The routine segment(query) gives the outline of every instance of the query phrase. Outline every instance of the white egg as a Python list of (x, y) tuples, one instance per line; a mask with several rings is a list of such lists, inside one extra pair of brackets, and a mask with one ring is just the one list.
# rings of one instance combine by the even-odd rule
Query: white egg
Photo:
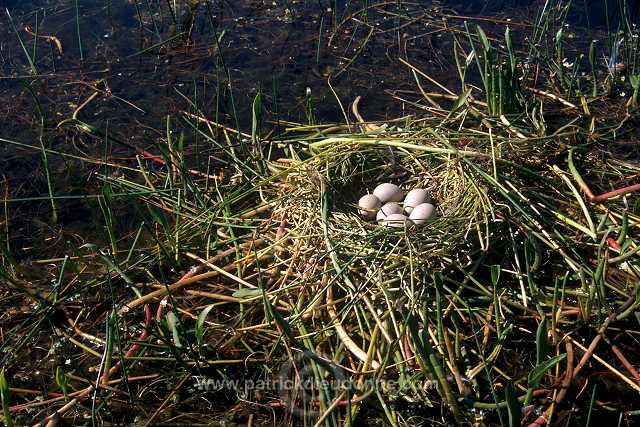
[(397, 203), (393, 202), (389, 202), (382, 206), (378, 212), (375, 219), (379, 222), (383, 220), (388, 216), (394, 214), (402, 214), (403, 210), (401, 206)]
[(382, 203), (391, 202), (398, 202), (402, 201), (403, 197), (403, 192), (397, 185), (390, 183), (384, 183), (379, 185), (374, 189), (373, 193)]
[(416, 188), (408, 192), (404, 200), (404, 209), (407, 214), (410, 214), (415, 207), (421, 204), (430, 202), (430, 197), (428, 192), (424, 189)]
[(376, 196), (372, 194), (368, 194), (360, 198), (358, 203), (359, 209), (358, 213), (364, 217), (364, 218), (371, 219), (375, 217), (377, 212), (381, 205), (380, 200)]
[(430, 203), (422, 203), (414, 208), (411, 213), (409, 217), (416, 225), (422, 225), (430, 218), (434, 217), (436, 213), (436, 210), (434, 205)]
[(411, 225), (411, 221), (403, 214), (391, 214), (385, 218), (382, 222), (382, 224), (388, 227), (401, 228)]

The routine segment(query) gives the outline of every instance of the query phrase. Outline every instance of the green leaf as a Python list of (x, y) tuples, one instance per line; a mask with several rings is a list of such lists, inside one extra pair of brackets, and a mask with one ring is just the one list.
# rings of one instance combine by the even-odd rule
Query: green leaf
[(262, 120), (262, 99), (261, 94), (262, 93), (258, 92), (253, 101), (252, 110), (252, 140), (255, 144), (259, 138), (259, 132)]
[(165, 216), (161, 210), (149, 204), (146, 206), (154, 221), (161, 225), (165, 233), (170, 234), (169, 228), (169, 224)]
[(423, 341), (423, 339), (420, 334), (419, 328), (416, 319), (413, 315), (409, 314), (406, 320), (406, 323), (409, 335), (415, 346), (419, 364), (422, 369), (429, 372), (433, 378), (436, 378), (436, 373), (433, 366), (430, 362), (428, 348)]
[(491, 278), (493, 287), (496, 288), (497, 285), (499, 280), (501, 269), (499, 265), (492, 265), (491, 268)]
[(291, 345), (300, 346), (297, 341), (290, 325), (284, 318), (280, 312), (275, 309), (265, 294), (264, 301), (265, 309), (270, 317), (273, 318), (276, 323), (279, 327), (282, 332), (289, 340)]
[(471, 51), (467, 56), (465, 59), (465, 66), (468, 67), (471, 63), (475, 57), (475, 51)]
[(5, 377), (5, 371), (3, 367), (0, 371), (0, 401), (1, 399), (3, 409), (4, 421), (6, 427), (12, 427), (13, 423), (9, 409), (10, 397), (10, 392), (8, 384)]
[(107, 184), (102, 187), (101, 192), (105, 203), (109, 206), (111, 205), (112, 201), (113, 192), (111, 186)]
[(453, 106), (450, 114), (456, 111), (464, 105), (466, 104), (468, 98), (471, 93), (472, 89), (471, 88), (467, 88), (458, 98)]
[(562, 42), (563, 34), (563, 30), (561, 27), (556, 34), (555, 38), (556, 48), (559, 48)]
[(169, 312), (166, 316), (167, 324), (168, 327), (171, 331), (173, 340), (175, 347), (181, 348), (182, 346), (180, 341), (179, 334), (177, 326), (178, 322), (177, 316), (173, 312)]
[(518, 427), (521, 425), (522, 413), (522, 405), (518, 400), (515, 388), (512, 382), (508, 382), (505, 391), (505, 399), (507, 403), (509, 422), (509, 427)]
[(112, 270), (116, 272), (127, 284), (132, 285), (135, 283), (129, 276), (125, 274), (119, 266), (115, 264), (113, 260), (108, 256), (104, 255), (100, 250), (98, 256), (104, 263), (106, 265)]
[(538, 365), (529, 373), (528, 378), (528, 387), (531, 389), (537, 388), (540, 384), (546, 372), (552, 368), (566, 357), (566, 353), (562, 354), (554, 357)]
[(464, 83), (465, 79), (464, 77), (466, 73), (466, 66), (464, 69), (460, 63), (459, 56), (458, 47), (457, 49), (457, 44), (454, 43), (453, 47), (454, 53), (454, 57), (459, 76), (462, 83), (464, 89)]
[(505, 40), (507, 49), (511, 56), (512, 50), (512, 41), (509, 28), (508, 25), (505, 31)]
[(490, 51), (491, 47), (490, 43), (485, 33), (479, 25), (476, 25), (477, 29), (478, 35), (485, 51), (486, 52)]
[(548, 339), (548, 322), (545, 316), (539, 324), (537, 329), (536, 336), (536, 365), (540, 365), (545, 358), (547, 357), (551, 349), (551, 346)]
[(56, 367), (55, 378), (56, 383), (61, 389), (65, 388), (67, 383), (66, 376), (64, 372), (60, 366)]
[(245, 299), (257, 297), (262, 296), (263, 291), (261, 289), (255, 288), (243, 288), (236, 291), (231, 295), (236, 298)]
[(197, 320), (195, 333), (197, 341), (199, 347), (202, 347), (203, 343), (204, 331), (204, 323), (209, 312), (215, 306), (212, 304), (205, 307), (198, 316)]
[(68, 382), (65, 374), (63, 370), (60, 366), (57, 366), (55, 374), (55, 379), (56, 383), (62, 391), (65, 399), (65, 403), (69, 401), (68, 392)]
[(109, 316), (106, 320), (106, 324), (105, 339), (106, 339), (105, 352), (104, 364), (103, 366), (104, 372), (108, 372), (111, 367), (111, 365), (113, 354), (113, 348), (116, 337), (117, 319), (116, 313), (113, 309)]

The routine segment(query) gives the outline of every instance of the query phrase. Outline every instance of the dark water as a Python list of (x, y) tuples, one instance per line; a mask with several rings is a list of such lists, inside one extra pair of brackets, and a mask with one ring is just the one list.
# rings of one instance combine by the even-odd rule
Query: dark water
[[(61, 104), (71, 107), (92, 89), (83, 86), (104, 78), (114, 97), (101, 99), (86, 111), (101, 123), (109, 119), (112, 125), (129, 127), (134, 119), (156, 129), (163, 115), (176, 113), (188, 105), (178, 92), (190, 98), (206, 113), (247, 126), (250, 102), (261, 90), (270, 119), (305, 121), (306, 90), (310, 87), (318, 121), (343, 121), (343, 114), (327, 83), (327, 75), (332, 74), (331, 83), (341, 102), (347, 105), (358, 95), (363, 96), (363, 109), (368, 119), (384, 119), (402, 114), (402, 105), (386, 96), (384, 90), (416, 90), (409, 72), (396, 58), (405, 56), (426, 73), (443, 79), (454, 87), (456, 78), (452, 73), (450, 40), (442, 40), (437, 14), (445, 9), (448, 13), (511, 19), (530, 22), (543, 1), (522, 0), (428, 1), (390, 3), (381, 10), (370, 8), (358, 13), (368, 3), (352, 1), (259, 1), (253, 0), (197, 2), (148, 0), (136, 1), (78, 1), (78, 22), (74, 1), (4, 1), (29, 52), (36, 51), (37, 86), (47, 88), (41, 103), (55, 102), (55, 115), (66, 114)], [(3, 43), (0, 71), (3, 78), (3, 96), (16, 92), (16, 76), (29, 77), (32, 72), (6, 15), (0, 17), (0, 39)], [(603, 1), (575, 1), (570, 21), (596, 27), (606, 25)], [(40, 37), (34, 48), (33, 37), (24, 30), (25, 26), (36, 28), (36, 20), (41, 35), (58, 37), (64, 50), (60, 56), (51, 40)], [(608, 26), (617, 27), (617, 2), (610, 1)], [(366, 38), (371, 25), (376, 29), (371, 38)], [(460, 25), (462, 20), (451, 19), (449, 24)], [(635, 11), (637, 2), (633, 1), (628, 6)], [(182, 31), (189, 33), (183, 37), (175, 36)]]

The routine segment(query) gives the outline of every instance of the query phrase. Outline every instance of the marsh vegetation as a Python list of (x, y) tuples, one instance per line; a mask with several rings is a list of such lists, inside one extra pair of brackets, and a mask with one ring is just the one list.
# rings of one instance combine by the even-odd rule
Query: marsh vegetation
[[(5, 425), (509, 425), (634, 425), (638, 417), (640, 312), (640, 158), (638, 148), (640, 45), (637, 3), (630, 1), (433, 2), (303, 1), (102, 1), (6, 2), (0, 30), (0, 174), (2, 194), (0, 213), (0, 394)], [(384, 228), (358, 214), (358, 199), (382, 182), (427, 190), (438, 214), (420, 227)]]

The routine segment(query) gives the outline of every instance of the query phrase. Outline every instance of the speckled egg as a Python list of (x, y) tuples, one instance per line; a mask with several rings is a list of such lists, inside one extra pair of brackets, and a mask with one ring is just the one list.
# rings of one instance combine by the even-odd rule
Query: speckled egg
[(436, 210), (434, 205), (430, 203), (422, 203), (414, 208), (411, 213), (409, 217), (416, 225), (422, 225), (427, 222), (427, 220), (434, 217), (436, 213)]
[(375, 219), (379, 222), (383, 220), (388, 216), (394, 214), (403, 214), (403, 209), (399, 204), (395, 202), (389, 202), (382, 206), (378, 212)]
[(411, 221), (403, 214), (391, 214), (385, 218), (382, 222), (382, 224), (388, 227), (401, 228), (411, 225)]
[(399, 202), (403, 200), (404, 195), (402, 190), (397, 185), (390, 183), (384, 183), (379, 185), (374, 189), (373, 193), (382, 203), (391, 202)]
[(367, 219), (373, 219), (376, 215), (381, 206), (381, 203), (377, 196), (371, 194), (360, 197), (358, 204), (359, 208), (359, 214)]
[(408, 192), (404, 200), (404, 209), (407, 214), (411, 213), (415, 207), (421, 204), (430, 202), (430, 197), (428, 192), (424, 189), (416, 188)]

